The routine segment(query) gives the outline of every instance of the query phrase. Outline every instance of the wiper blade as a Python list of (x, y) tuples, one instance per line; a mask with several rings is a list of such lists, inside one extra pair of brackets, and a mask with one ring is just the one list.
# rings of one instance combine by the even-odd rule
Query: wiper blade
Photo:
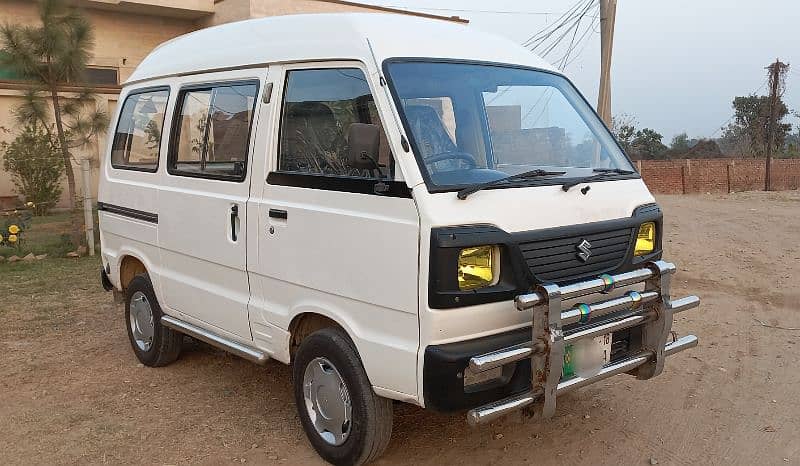
[(535, 169), (488, 182), (480, 183), (470, 186), (459, 191), (457, 194), (458, 199), (464, 200), (471, 194), (489, 187), (496, 186), (511, 181), (521, 179), (561, 175), (565, 174), (565, 172), (560, 172), (548, 171), (541, 169)]
[(635, 173), (634, 171), (615, 168), (596, 168), (592, 170), (596, 173), (593, 175), (575, 179), (562, 184), (562, 190), (566, 192), (571, 188), (579, 184), (596, 180), (599, 180), (606, 177), (620, 175), (630, 175)]
[(629, 170), (622, 169), (616, 168), (595, 168), (592, 170), (596, 173), (610, 173), (621, 174), (625, 175), (634, 173), (633, 171)]

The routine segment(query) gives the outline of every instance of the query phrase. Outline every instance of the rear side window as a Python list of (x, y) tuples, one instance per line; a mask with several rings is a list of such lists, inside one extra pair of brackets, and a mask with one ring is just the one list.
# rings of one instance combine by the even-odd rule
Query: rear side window
[(164, 120), (169, 93), (168, 89), (158, 89), (129, 94), (125, 100), (120, 115), (112, 146), (111, 157), (111, 164), (115, 168), (154, 172), (157, 168)]
[(245, 180), (251, 126), (258, 86), (256, 82), (248, 83), (223, 84), (189, 89), (182, 91), (179, 97), (179, 107), (175, 124), (175, 135), (168, 168), (170, 173), (187, 176), (237, 181)]

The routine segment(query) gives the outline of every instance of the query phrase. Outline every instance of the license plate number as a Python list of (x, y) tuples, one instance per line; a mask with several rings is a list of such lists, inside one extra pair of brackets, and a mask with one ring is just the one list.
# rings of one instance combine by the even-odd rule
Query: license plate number
[(594, 375), (601, 370), (603, 366), (609, 363), (611, 352), (612, 334), (606, 334), (590, 339), (586, 339), (580, 340), (574, 344), (565, 346), (562, 374), (563, 378), (569, 378), (577, 376), (588, 377)]

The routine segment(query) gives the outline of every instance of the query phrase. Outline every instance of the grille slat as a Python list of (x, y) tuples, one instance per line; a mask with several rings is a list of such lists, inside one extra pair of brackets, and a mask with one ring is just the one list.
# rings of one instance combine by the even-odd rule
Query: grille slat
[(575, 246), (576, 240), (586, 239), (594, 244), (595, 241), (600, 242), (607, 241), (622, 240), (627, 241), (630, 235), (630, 229), (609, 232), (590, 234), (578, 236), (563, 237), (547, 240), (542, 240), (524, 243), (520, 244), (520, 248), (525, 251), (529, 251), (545, 249), (561, 246)]
[[(570, 247), (559, 247), (557, 252), (548, 255), (534, 256), (523, 253), (526, 260), (535, 260), (538, 265), (545, 265), (550, 263), (566, 261), (574, 258), (576, 251), (574, 246)], [(590, 260), (597, 256), (613, 252), (626, 251), (628, 246), (628, 240), (626, 237), (625, 241), (605, 246), (595, 247), (595, 243), (592, 243), (592, 256)]]
[(554, 262), (547, 264), (537, 264), (535, 269), (537, 273), (543, 273), (564, 271), (566, 272), (574, 268), (583, 267), (591, 268), (611, 265), (613, 266), (619, 259), (619, 251), (595, 256), (594, 254), (588, 262), (567, 260), (567, 261)]
[[(548, 268), (551, 270), (545, 270), (537, 273), (537, 277), (546, 276), (555, 281), (565, 280), (574, 276), (577, 277), (581, 277), (594, 272), (597, 270), (602, 270), (604, 271), (615, 267), (619, 261), (617, 260), (606, 260), (608, 261), (599, 262), (592, 264), (586, 264), (578, 266), (568, 267), (556, 267), (552, 265)], [(598, 274), (603, 272), (597, 272)]]
[[(551, 282), (562, 283), (592, 275), (597, 275), (618, 268), (624, 260), (629, 249), (632, 235), (632, 228), (590, 233), (581, 235), (520, 243), (519, 247), (528, 266), (535, 277), (541, 282)], [(591, 255), (588, 261), (584, 262), (578, 258), (578, 250), (576, 246), (586, 239), (591, 245)]]

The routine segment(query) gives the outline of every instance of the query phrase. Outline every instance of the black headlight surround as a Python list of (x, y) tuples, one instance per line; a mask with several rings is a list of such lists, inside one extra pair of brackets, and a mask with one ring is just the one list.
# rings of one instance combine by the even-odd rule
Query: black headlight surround
[[(663, 232), (663, 212), (658, 204), (653, 203), (640, 206), (635, 209), (632, 218), (640, 219), (634, 231), (634, 235), (632, 239), (631, 262), (632, 265), (638, 265), (645, 262), (662, 259), (663, 251), (662, 239), (664, 235)], [(651, 222), (655, 223), (656, 229), (656, 233), (654, 249), (651, 253), (639, 256), (632, 255), (635, 247), (636, 236), (640, 225), (647, 222)]]
[[(428, 306), (433, 309), (447, 309), (496, 302), (513, 300), (517, 295), (528, 292), (539, 282), (529, 268), (518, 245), (521, 242), (542, 238), (574, 235), (617, 228), (630, 228), (631, 237), (624, 261), (614, 270), (607, 273), (619, 273), (633, 269), (645, 262), (660, 259), (662, 255), (663, 215), (658, 204), (645, 204), (634, 209), (632, 217), (523, 232), (509, 233), (492, 224), (480, 224), (433, 228), (431, 232), (428, 297)], [(461, 291), (458, 286), (458, 256), (462, 248), (495, 245), (499, 250), (499, 279), (496, 284), (473, 290)], [(634, 256), (635, 240), (639, 226), (646, 222), (654, 222), (656, 226), (656, 242), (653, 253), (641, 256)]]
[[(485, 224), (438, 228), (434, 228), (431, 233), (431, 250), (429, 288), (429, 306), (436, 309), (459, 307), (513, 299), (519, 288), (525, 286), (525, 280), (532, 280), (529, 271), (521, 267), (519, 261), (513, 259), (520, 253), (510, 234), (492, 225)], [(499, 251), (499, 278), (496, 284), (472, 290), (460, 290), (458, 284), (458, 260), (461, 249), (475, 246), (497, 246)]]

